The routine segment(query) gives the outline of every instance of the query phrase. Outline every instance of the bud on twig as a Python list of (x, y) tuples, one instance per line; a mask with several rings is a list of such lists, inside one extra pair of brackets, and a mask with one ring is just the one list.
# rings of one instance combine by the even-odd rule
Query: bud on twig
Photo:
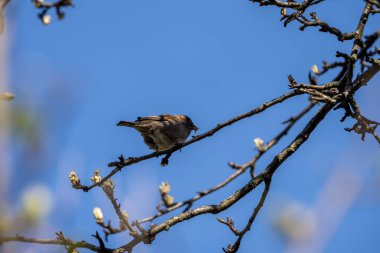
[(163, 201), (166, 207), (169, 207), (173, 205), (174, 203), (174, 197), (168, 194), (167, 194), (163, 196)]
[(100, 182), (102, 178), (101, 179), (100, 173), (98, 169), (97, 168), (94, 172), (94, 176), (92, 178), (91, 176), (91, 180), (95, 183), (99, 183)]
[(318, 66), (314, 64), (311, 68), (311, 71), (315, 74), (320, 74), (320, 72)]
[(255, 137), (254, 142), (256, 146), (259, 151), (264, 151), (264, 147), (263, 144), (264, 146), (264, 141), (260, 138), (256, 138)]
[(80, 180), (77, 175), (74, 171), (71, 171), (69, 175), (69, 180), (70, 178), (71, 183), (74, 188), (80, 186)]
[(43, 6), (44, 1), (42, 0), (34, 0), (34, 3), (35, 7), (39, 8)]
[(160, 186), (159, 187), (160, 191), (162, 195), (167, 194), (171, 191), (171, 188), (168, 182), (162, 182)]
[(95, 207), (93, 210), (93, 215), (97, 223), (101, 224), (105, 221), (103, 219), (103, 215), (102, 211), (99, 207)]
[(49, 15), (46, 15), (42, 16), (41, 20), (44, 25), (49, 25), (51, 22), (51, 16)]
[(286, 8), (282, 8), (281, 11), (281, 15), (285, 16), (287, 13)]
[(171, 188), (168, 182), (162, 182), (160, 186), (159, 187), (161, 195), (162, 200), (165, 206), (168, 207), (172, 206), (174, 203), (174, 197), (168, 194), (171, 190)]

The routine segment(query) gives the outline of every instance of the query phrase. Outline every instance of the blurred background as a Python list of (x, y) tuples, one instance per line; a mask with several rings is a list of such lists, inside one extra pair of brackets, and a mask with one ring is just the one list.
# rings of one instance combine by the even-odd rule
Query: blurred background
[[(6, 9), (5, 31), (0, 37), (0, 92), (12, 92), (16, 97), (11, 101), (0, 101), (0, 235), (20, 234), (34, 237), (53, 238), (56, 231), (62, 231), (70, 238), (97, 243), (91, 235), (101, 230), (92, 217), (93, 207), (101, 207), (106, 221), (110, 219), (115, 226), (118, 220), (109, 201), (99, 188), (86, 193), (72, 189), (68, 177), (70, 170), (75, 170), (83, 183), (88, 184), (95, 168), (105, 175), (110, 169), (106, 165), (122, 154), (126, 157), (143, 155), (150, 152), (136, 131), (114, 126), (120, 120), (133, 120), (139, 116), (167, 113), (180, 113), (189, 115), (200, 129), (201, 133), (234, 116), (245, 112), (288, 91), (287, 75), (291, 74), (300, 82), (307, 82), (307, 74), (315, 63), (321, 68), (322, 61), (334, 61), (335, 51), (350, 52), (352, 41), (341, 43), (335, 37), (310, 28), (301, 33), (295, 23), (286, 28), (279, 22), (281, 16), (278, 8), (260, 7), (245, 0), (173, 1), (74, 1), (75, 8), (65, 8), (66, 18), (60, 22), (53, 11), (51, 25), (45, 25), (37, 18), (38, 12), (30, 1), (12, 1)], [(380, 147), (369, 135), (364, 143), (357, 134), (344, 132), (354, 121), (339, 122), (344, 112), (334, 110), (317, 128), (307, 143), (276, 172), (267, 200), (252, 229), (243, 240), (240, 252), (380, 252), (378, 237), (380, 230)], [(288, 101), (257, 116), (244, 120), (174, 154), (166, 168), (159, 167), (160, 159), (153, 159), (128, 167), (114, 177), (117, 198), (133, 221), (156, 213), (155, 207), (161, 201), (158, 187), (163, 180), (170, 183), (176, 202), (192, 197), (198, 191), (210, 188), (233, 173), (226, 162), (245, 163), (256, 153), (253, 139), (259, 137), (267, 142), (283, 129), (282, 122), (301, 111), (308, 103), (306, 95)], [(204, 215), (176, 226), (158, 236), (152, 245), (138, 245), (134, 252), (222, 252), (222, 248), (235, 241), (235, 236), (212, 215)], [(327, 1), (313, 8), (319, 17), (346, 32), (354, 31), (364, 5), (363, 1)], [(356, 95), (363, 114), (371, 119), (380, 120), (380, 74)], [(245, 225), (261, 194), (261, 186), (218, 217), (233, 217), (239, 230)], [(257, 170), (262, 170), (295, 136), (310, 118), (311, 114), (300, 121), (285, 138), (258, 162)], [(250, 179), (248, 172), (223, 189), (198, 202), (194, 206), (218, 203), (246, 183)], [(64, 252), (63, 247), (11, 243), (1, 246), (0, 252)], [(127, 242), (130, 237), (125, 233), (109, 237), (108, 247), (116, 247)], [(365, 32), (369, 34), (379, 29), (379, 17), (371, 16)], [(181, 211), (180, 209), (155, 221), (159, 223)], [(331, 73), (319, 80), (329, 81), (335, 74)]]

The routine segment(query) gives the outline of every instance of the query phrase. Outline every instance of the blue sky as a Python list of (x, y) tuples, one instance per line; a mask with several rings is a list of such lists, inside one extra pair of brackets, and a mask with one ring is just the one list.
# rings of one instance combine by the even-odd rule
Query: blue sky
[[(98, 168), (104, 176), (108, 170), (107, 163), (116, 159), (118, 155), (137, 156), (150, 153), (138, 133), (130, 129), (114, 126), (120, 120), (133, 120), (139, 116), (167, 113), (180, 113), (189, 115), (200, 129), (201, 133), (234, 116), (245, 112), (288, 91), (287, 75), (291, 74), (300, 82), (307, 82), (307, 74), (313, 64), (321, 66), (322, 60), (333, 61), (336, 51), (349, 52), (352, 42), (341, 43), (334, 37), (310, 27), (301, 33), (293, 23), (286, 28), (280, 23), (279, 8), (260, 7), (247, 1), (173, 1), (116, 1), (75, 1), (75, 8), (65, 9), (66, 18), (59, 22), (52, 12), (52, 25), (44, 26), (37, 18), (37, 12), (28, 1), (13, 1), (7, 10), (8, 23), (6, 28), (11, 41), (9, 64), (10, 88), (17, 98), (9, 104), (12, 111), (19, 109), (31, 118), (29, 128), (20, 131), (28, 134), (20, 135), (15, 129), (9, 140), (11, 147), (9, 153), (11, 169), (7, 201), (14, 212), (20, 207), (20, 197), (25, 190), (34, 185), (42, 185), (48, 189), (52, 197), (52, 208), (39, 225), (21, 233), (51, 238), (56, 231), (63, 231), (69, 236), (96, 242), (90, 235), (99, 230), (92, 217), (92, 209), (96, 206), (102, 208), (106, 218), (117, 220), (109, 202), (99, 188), (87, 193), (72, 190), (68, 178), (69, 172), (74, 169), (84, 183), (88, 183), (94, 169)], [(302, 247), (286, 238), (274, 224), (288, 206), (302, 206), (300, 213), (311, 213), (312, 226), (320, 237), (332, 230), (319, 252), (376, 252), (380, 250), (377, 236), (380, 232), (380, 182), (380, 152), (376, 143), (370, 137), (363, 143), (357, 135), (343, 131), (354, 122), (339, 123), (343, 111), (334, 111), (319, 126), (305, 145), (275, 173), (268, 198), (253, 228), (243, 240), (241, 252), (294, 252)], [(197, 191), (209, 188), (218, 183), (232, 173), (226, 162), (245, 163), (255, 154), (253, 139), (257, 137), (270, 141), (283, 127), (282, 122), (300, 111), (307, 103), (307, 97), (298, 97), (256, 116), (237, 123), (202, 141), (194, 144), (173, 155), (167, 168), (159, 167), (159, 159), (153, 159), (134, 165), (115, 176), (117, 196), (133, 220), (153, 214), (159, 199), (158, 185), (163, 181), (170, 181), (175, 199), (179, 201), (193, 196)], [(136, 248), (136, 252), (221, 252), (221, 248), (235, 241), (233, 234), (209, 214), (178, 225), (159, 235), (151, 246), (141, 245)], [(327, 1), (314, 9), (320, 18), (349, 33), (354, 30), (364, 2), (351, 1)], [(349, 176), (333, 192), (345, 199), (340, 189), (358, 189), (348, 195), (355, 197), (335, 226), (328, 218), (324, 224), (320, 217), (332, 217), (339, 212), (339, 201), (319, 206), (318, 197), (325, 188), (334, 171)], [(380, 78), (376, 77), (357, 96), (363, 113), (373, 120), (380, 120), (378, 93)], [(235, 206), (219, 215), (233, 217), (239, 229), (243, 227), (258, 199), (261, 188), (247, 196)], [(238, 189), (250, 179), (248, 174), (242, 176), (226, 188), (197, 203), (196, 206), (217, 203)], [(310, 114), (296, 125), (289, 135), (259, 161), (256, 168), (260, 170), (303, 128)], [(32, 247), (21, 245), (18, 252), (62, 252), (59, 248)], [(379, 17), (371, 17), (365, 31), (370, 33), (378, 29)], [(116, 246), (125, 242), (126, 235), (118, 235), (111, 239), (109, 246)], [(328, 75), (320, 80), (327, 81), (334, 75)]]

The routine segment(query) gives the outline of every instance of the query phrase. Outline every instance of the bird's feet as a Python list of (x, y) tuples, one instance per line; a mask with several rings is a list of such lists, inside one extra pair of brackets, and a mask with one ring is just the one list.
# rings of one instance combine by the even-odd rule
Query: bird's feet
[(167, 153), (169, 154), (166, 154), (164, 158), (162, 158), (161, 162), (161, 166), (163, 166), (163, 167), (167, 165), (168, 165), (170, 156), (173, 154), (171, 153)]
[(182, 143), (177, 143), (172, 147), (175, 149), (179, 150), (181, 153), (182, 151), (181, 149), (182, 147), (183, 146)]

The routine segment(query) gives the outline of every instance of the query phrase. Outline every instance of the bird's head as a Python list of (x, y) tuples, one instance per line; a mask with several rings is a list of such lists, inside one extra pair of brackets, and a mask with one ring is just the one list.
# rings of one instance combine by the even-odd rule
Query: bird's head
[(184, 115), (183, 114), (183, 118), (187, 128), (191, 130), (197, 131), (198, 129), (199, 128), (195, 125), (194, 124), (190, 118), (188, 116)]

